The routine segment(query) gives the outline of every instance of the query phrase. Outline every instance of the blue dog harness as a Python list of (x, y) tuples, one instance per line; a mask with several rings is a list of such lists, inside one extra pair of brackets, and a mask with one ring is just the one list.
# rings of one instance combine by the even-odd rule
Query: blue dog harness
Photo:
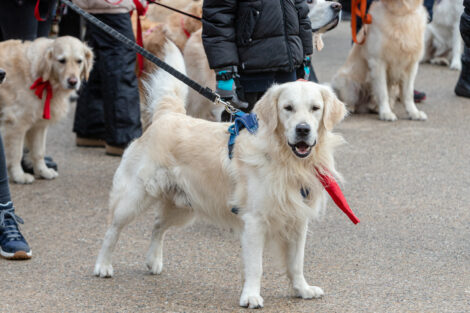
[(246, 128), (251, 134), (255, 134), (258, 128), (258, 120), (256, 114), (252, 113), (248, 114), (241, 111), (238, 111), (232, 115), (236, 116), (235, 117), (233, 124), (229, 126), (228, 131), (230, 135), (228, 143), (228, 155), (231, 160), (233, 156), (233, 150), (235, 142), (236, 137), (239, 135), (240, 131)]

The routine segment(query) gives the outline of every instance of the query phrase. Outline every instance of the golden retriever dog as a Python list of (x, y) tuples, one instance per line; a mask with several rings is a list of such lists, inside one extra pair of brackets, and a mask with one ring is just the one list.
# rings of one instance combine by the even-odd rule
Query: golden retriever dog
[[(208, 86), (214, 90), (216, 86), (215, 72), (210, 69), (204, 49), (202, 41), (202, 29), (192, 34), (187, 42), (183, 51), (188, 76), (205, 86)], [(308, 1), (309, 11), (308, 16), (311, 22), (312, 32), (315, 48), (320, 51), (323, 47), (322, 34), (336, 27), (341, 19), (341, 5), (336, 2), (321, 0), (315, 0), (313, 1)], [(223, 108), (215, 105), (209, 100), (200, 95), (195, 91), (190, 88), (188, 96), (192, 101), (188, 103), (187, 111), (189, 115), (196, 117), (214, 121), (220, 121), (221, 115)]]
[[(202, 120), (186, 115), (183, 100), (174, 92), (169, 93), (154, 104), (155, 110), (154, 121), (143, 135), (128, 147), (115, 174), (110, 195), (110, 210), (113, 216), (95, 265), (94, 274), (101, 277), (113, 276), (112, 257), (119, 235), (123, 228), (146, 209), (152, 208), (157, 212), (146, 263), (151, 274), (161, 274), (163, 265), (162, 250), (164, 234), (171, 226), (183, 226), (198, 217), (220, 226), (233, 229), (240, 234), (244, 267), (244, 285), (239, 304), (244, 307), (259, 308), (263, 306), (263, 299), (260, 294), (260, 282), (262, 274), (262, 255), (266, 244), (274, 244), (283, 255), (279, 258), (285, 261), (286, 271), (296, 295), (305, 299), (318, 298), (324, 294), (321, 288), (308, 285), (303, 274), (304, 247), (309, 220), (316, 217), (325, 205), (326, 193), (315, 173), (316, 168), (338, 178), (334, 165), (333, 149), (342, 142), (341, 136), (332, 133), (332, 128), (344, 118), (346, 111), (344, 104), (338, 100), (330, 88), (310, 82), (299, 81), (271, 87), (253, 109), (259, 120), (259, 128), (254, 135), (245, 130), (237, 137), (231, 160), (228, 155), (229, 124)], [(159, 80), (153, 77), (149, 84), (150, 93), (158, 89)], [(302, 187), (309, 191), (305, 199), (300, 193)], [(238, 214), (233, 213), (232, 208), (238, 208)], [(153, 94), (148, 101), (153, 104)]]
[(451, 69), (460, 71), (462, 66), (461, 62), (462, 46), (462, 39), (460, 33), (460, 18), (465, 9), (461, 0), (443, 0), (436, 1), (433, 7), (433, 21), (427, 25), (425, 36), (425, 53), (422, 61), (431, 63), (432, 64), (449, 66)]
[(417, 110), (413, 97), (414, 83), (420, 60), (423, 54), (424, 36), (427, 18), (427, 13), (423, 6), (423, 0), (382, 0), (372, 4), (369, 12), (372, 16), (372, 24), (364, 26), (358, 34), (359, 41), (366, 35), (366, 42), (362, 45), (354, 44), (349, 54), (345, 64), (341, 67), (332, 80), (332, 86), (341, 100), (358, 112), (364, 111), (364, 107), (374, 109), (378, 106), (379, 119), (387, 121), (394, 121), (398, 119), (391, 109), (397, 97), (404, 103), (407, 113), (412, 120), (426, 120), (427, 116), (424, 112)]
[[(92, 67), (93, 53), (85, 44), (72, 37), (60, 37), (55, 40), (44, 38), (23, 42), (16, 40), (11, 40), (0, 43), (0, 66), (8, 72), (8, 78), (0, 90), (0, 126), (4, 141), (7, 165), (9, 175), (13, 182), (23, 184), (33, 183), (34, 179), (32, 175), (24, 172), (21, 166), (24, 145), (28, 148), (35, 175), (45, 179), (53, 179), (59, 175), (56, 171), (47, 167), (44, 161), (47, 127), (51, 124), (56, 122), (65, 116), (68, 110), (71, 99), (75, 97), (83, 79), (87, 79)], [(50, 104), (50, 119), (43, 118), (45, 107), (46, 89), (41, 100), (30, 87), (39, 78), (51, 85), (53, 94)]]

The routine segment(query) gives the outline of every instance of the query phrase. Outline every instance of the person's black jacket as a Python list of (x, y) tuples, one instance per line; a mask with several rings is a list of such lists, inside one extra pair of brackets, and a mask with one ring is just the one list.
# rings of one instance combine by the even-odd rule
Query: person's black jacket
[(256, 72), (279, 71), (291, 72), (300, 67), (305, 56), (313, 52), (311, 23), (308, 18), (309, 9), (305, 0), (204, 0), (203, 9), (203, 26), (202, 39), (210, 67), (213, 69), (236, 65), (241, 72), (250, 73)]

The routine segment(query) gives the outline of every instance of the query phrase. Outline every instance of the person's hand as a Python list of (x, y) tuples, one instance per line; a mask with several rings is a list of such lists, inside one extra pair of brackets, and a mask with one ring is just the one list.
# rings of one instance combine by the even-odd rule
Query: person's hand
[(237, 87), (234, 79), (237, 75), (236, 67), (231, 66), (223, 68), (216, 70), (216, 93), (220, 96), (222, 100), (230, 102), (235, 108), (240, 109), (245, 109), (248, 107), (248, 103), (240, 100), (237, 95), (236, 91)]
[(310, 76), (310, 70), (311, 60), (309, 56), (305, 57), (303, 63), (304, 79), (308, 81)]

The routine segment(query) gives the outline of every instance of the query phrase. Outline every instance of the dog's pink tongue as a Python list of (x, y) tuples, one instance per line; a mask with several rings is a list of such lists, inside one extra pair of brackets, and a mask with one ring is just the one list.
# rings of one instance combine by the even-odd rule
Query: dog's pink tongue
[(309, 147), (307, 146), (298, 146), (297, 149), (299, 153), (304, 154), (308, 152)]

